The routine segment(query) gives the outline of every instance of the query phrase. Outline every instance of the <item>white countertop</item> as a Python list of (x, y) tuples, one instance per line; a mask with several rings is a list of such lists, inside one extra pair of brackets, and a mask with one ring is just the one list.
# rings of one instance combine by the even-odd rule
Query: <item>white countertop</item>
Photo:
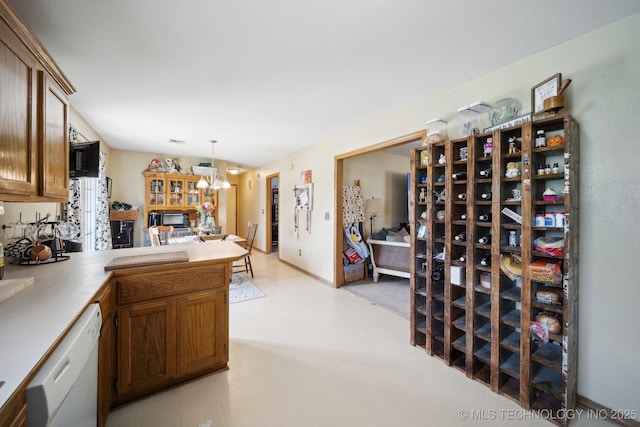
[(104, 272), (104, 266), (116, 257), (187, 250), (190, 262), (224, 259), (234, 260), (246, 255), (246, 250), (232, 242), (218, 241), (210, 241), (202, 243), (188, 243), (157, 247), (117, 249), (109, 251), (70, 253), (70, 260), (53, 263), (37, 265), (16, 265), (8, 264), (5, 268), (4, 279), (27, 277), (36, 277), (33, 284), (0, 304), (0, 381), (6, 382), (0, 389), (0, 407), (4, 405), (11, 396), (52, 346), (83, 311), (110, 276), (111, 272)]

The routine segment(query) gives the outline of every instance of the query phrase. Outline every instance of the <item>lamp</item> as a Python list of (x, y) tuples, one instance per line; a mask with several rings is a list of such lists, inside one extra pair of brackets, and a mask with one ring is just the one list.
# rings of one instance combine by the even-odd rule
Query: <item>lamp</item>
[(196, 185), (196, 187), (199, 189), (204, 189), (208, 187), (209, 185), (204, 176), (202, 176)]
[(227, 172), (233, 175), (237, 175), (239, 173), (240, 169), (238, 167), (235, 167), (231, 168), (227, 168)]
[(375, 214), (381, 210), (381, 199), (376, 199), (372, 197), (371, 199), (366, 199), (365, 204), (365, 213), (370, 215), (369, 220), (370, 218), (370, 235), (374, 234), (373, 233), (373, 227), (374, 219), (378, 216)]
[(209, 187), (210, 184), (214, 190), (218, 190), (221, 188), (227, 189), (231, 187), (229, 181), (224, 176), (224, 180), (221, 180), (215, 168), (215, 162), (214, 147), (217, 142), (216, 140), (209, 140), (212, 144), (212, 151), (211, 174), (209, 183), (203, 175), (196, 185), (197, 189), (203, 189)]

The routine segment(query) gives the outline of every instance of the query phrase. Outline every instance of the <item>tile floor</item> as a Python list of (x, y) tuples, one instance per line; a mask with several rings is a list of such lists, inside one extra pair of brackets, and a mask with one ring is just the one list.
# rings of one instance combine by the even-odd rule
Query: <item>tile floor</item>
[[(111, 411), (106, 427), (232, 427), (393, 426), (462, 426), (466, 425), (535, 426), (552, 426), (548, 421), (535, 420), (511, 400), (492, 392), (485, 386), (467, 378), (460, 372), (425, 354), (422, 349), (409, 345), (409, 322), (393, 313), (344, 291), (319, 282), (277, 261), (277, 257), (254, 252), (252, 259), (256, 277), (250, 280), (268, 296), (230, 305), (230, 354), (229, 369)], [(602, 422), (580, 419), (571, 426), (603, 426)], [(466, 420), (460, 415), (464, 411), (474, 411), (477, 421)]]

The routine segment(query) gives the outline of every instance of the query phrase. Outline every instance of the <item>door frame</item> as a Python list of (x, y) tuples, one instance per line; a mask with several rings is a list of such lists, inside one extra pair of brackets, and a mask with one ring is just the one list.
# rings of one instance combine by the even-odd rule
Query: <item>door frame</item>
[[(237, 184), (231, 184), (231, 186), (235, 188), (235, 204), (234, 208), (235, 224), (235, 230), (234, 234), (238, 235), (238, 204), (239, 194), (238, 192), (239, 188)], [(229, 229), (228, 232), (230, 231)]]
[(335, 206), (335, 230), (336, 234), (334, 252), (334, 283), (336, 288), (344, 286), (343, 255), (344, 234), (342, 224), (342, 217), (343, 205), (342, 188), (344, 184), (343, 169), (343, 164), (344, 160), (361, 155), (366, 154), (417, 141), (424, 141), (426, 138), (426, 130), (422, 130), (376, 144), (349, 152), (334, 156), (334, 164)]
[[(265, 226), (266, 232), (266, 236), (265, 253), (268, 254), (272, 253), (272, 228), (271, 226), (272, 222), (271, 197), (271, 180), (274, 178), (278, 178), (278, 191), (280, 186), (280, 176), (279, 172), (266, 176), (266, 206), (265, 210), (266, 214)], [(278, 198), (278, 211), (279, 213), (280, 196)], [(278, 244), (278, 253), (279, 255), (280, 244)]]

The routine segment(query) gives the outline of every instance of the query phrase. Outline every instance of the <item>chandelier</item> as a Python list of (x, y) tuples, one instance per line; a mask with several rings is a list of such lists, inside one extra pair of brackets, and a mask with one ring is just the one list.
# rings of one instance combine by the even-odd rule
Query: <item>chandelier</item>
[(210, 140), (212, 147), (212, 151), (211, 174), (209, 183), (203, 175), (196, 186), (199, 189), (204, 189), (210, 186), (215, 190), (223, 189), (227, 189), (231, 187), (230, 183), (224, 175), (222, 180), (216, 171), (215, 164), (214, 148), (217, 141), (215, 140)]

